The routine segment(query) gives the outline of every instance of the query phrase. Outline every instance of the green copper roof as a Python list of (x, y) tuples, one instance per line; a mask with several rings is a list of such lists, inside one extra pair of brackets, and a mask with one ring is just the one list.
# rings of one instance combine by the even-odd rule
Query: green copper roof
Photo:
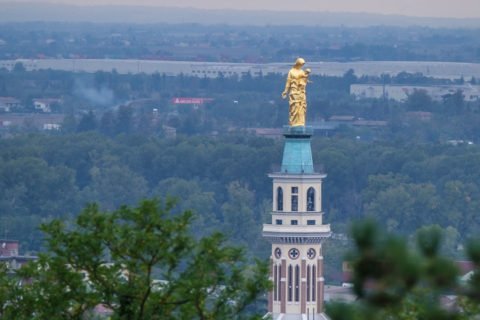
[(310, 143), (313, 130), (311, 126), (302, 126), (292, 127), (286, 126), (284, 129), (285, 143), (282, 162), (281, 171), (282, 173), (301, 174), (305, 173), (307, 174), (311, 174), (315, 173), (314, 170)]

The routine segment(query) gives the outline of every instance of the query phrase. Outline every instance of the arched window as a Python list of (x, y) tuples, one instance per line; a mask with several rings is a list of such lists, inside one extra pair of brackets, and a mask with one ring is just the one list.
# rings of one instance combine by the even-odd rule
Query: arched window
[(311, 281), (311, 268), (309, 264), (307, 267), (307, 278), (306, 280), (307, 286), (306, 301), (309, 302), (310, 300)]
[(277, 190), (277, 211), (283, 211), (283, 189), (280, 187), (278, 187)]
[(315, 189), (312, 187), (310, 187), (307, 191), (307, 211), (315, 211)]
[(274, 276), (273, 274), (274, 282), (273, 280), (274, 284), (274, 301), (277, 301), (278, 297), (277, 296), (278, 281), (277, 276), (277, 267), (278, 269), (277, 265), (274, 265)]
[(316, 268), (314, 265), (312, 268), (312, 301), (315, 301), (316, 297)]
[(300, 272), (299, 265), (296, 265), (295, 268), (295, 301), (298, 302), (299, 300), (299, 295), (300, 277)]
[(278, 301), (281, 301), (282, 292), (281, 291), (281, 283), (282, 271), (282, 267), (280, 264), (278, 267), (278, 278), (277, 276), (278, 281), (277, 285), (278, 297)]
[(288, 301), (291, 302), (292, 300), (292, 293), (293, 275), (293, 270), (292, 265), (289, 265), (288, 270)]
[(292, 187), (291, 190), (291, 211), (298, 211), (298, 187)]

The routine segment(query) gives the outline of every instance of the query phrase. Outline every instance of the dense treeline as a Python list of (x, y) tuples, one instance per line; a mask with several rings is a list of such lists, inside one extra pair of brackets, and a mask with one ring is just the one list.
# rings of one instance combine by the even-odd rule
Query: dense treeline
[(458, 230), (463, 238), (475, 232), (480, 221), (475, 213), (479, 208), (480, 193), (477, 184), (480, 172), (476, 164), (480, 156), (478, 147), (469, 145), (456, 146), (433, 144), (393, 143), (365, 143), (342, 140), (316, 140), (313, 145), (317, 161), (323, 163), (329, 176), (324, 185), (324, 195), (327, 206), (332, 214), (331, 221), (336, 221), (337, 228), (339, 223), (369, 215), (377, 218), (390, 230), (410, 234), (421, 225), (438, 224), (445, 228), (451, 226)]
[[(123, 204), (134, 204), (142, 197), (173, 195), (182, 198), (178, 210), (193, 209), (199, 214), (194, 227), (200, 237), (215, 229), (231, 233), (233, 241), (249, 246), (254, 255), (262, 256), (268, 254), (268, 245), (260, 238), (262, 221), (268, 221), (271, 208), (271, 183), (267, 176), (281, 161), (283, 141), (260, 138), (239, 134), (232, 134), (221, 137), (179, 137), (175, 139), (164, 139), (153, 137), (120, 135), (112, 139), (94, 131), (82, 134), (58, 136), (26, 135), (0, 141), (0, 195), (1, 231), (4, 236), (21, 239), (24, 250), (38, 250), (41, 244), (39, 234), (34, 231), (39, 222), (55, 217), (65, 218), (79, 212), (86, 202), (98, 201), (103, 209), (113, 209)], [(325, 217), (336, 232), (345, 232), (349, 221), (369, 215), (376, 217), (389, 230), (410, 234), (423, 225), (438, 224), (448, 232), (452, 240), (451, 253), (456, 255), (456, 244), (478, 230), (480, 223), (477, 212), (480, 208), (480, 190), (476, 182), (480, 179), (480, 148), (474, 145), (453, 146), (436, 144), (419, 145), (396, 142), (369, 143), (353, 140), (315, 138), (312, 145), (315, 163), (328, 174), (323, 190)]]
[(142, 136), (119, 136), (113, 140), (98, 133), (90, 132), (77, 135), (57, 136), (29, 135), (1, 141), (0, 176), (2, 230), (7, 236), (21, 239), (25, 249), (38, 249), (40, 245), (38, 235), (29, 233), (42, 221), (51, 217), (65, 217), (79, 212), (85, 202), (98, 201), (103, 209), (112, 209), (124, 204), (134, 204), (142, 197), (172, 195), (182, 198), (178, 210), (193, 209), (200, 215), (196, 223), (199, 237), (214, 229), (229, 230), (236, 241), (254, 246), (263, 245), (252, 240), (259, 237), (263, 215), (267, 212), (270, 188), (266, 175), (272, 163), (278, 162), (281, 146), (271, 140), (234, 136), (216, 140), (204, 137), (182, 138), (167, 140)]

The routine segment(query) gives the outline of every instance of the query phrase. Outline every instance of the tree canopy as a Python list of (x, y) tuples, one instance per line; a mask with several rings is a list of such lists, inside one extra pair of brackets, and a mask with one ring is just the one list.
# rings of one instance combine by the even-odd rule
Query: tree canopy
[(163, 203), (156, 199), (140, 201), (139, 205), (134, 207), (124, 205), (118, 210), (102, 212), (97, 204), (88, 204), (73, 222), (68, 222), (55, 219), (42, 225), (41, 230), (46, 234), (46, 252), (42, 253), (37, 261), (24, 266), (13, 276), (9, 276), (3, 267), (0, 271), (0, 318), (5, 319), (83, 319), (96, 317), (95, 308), (101, 306), (110, 310), (112, 319), (260, 319), (261, 315), (255, 312), (255, 301), (271, 287), (268, 278), (268, 265), (256, 259), (252, 265), (246, 258), (244, 248), (228, 245), (225, 236), (218, 232), (197, 240), (190, 232), (193, 214), (190, 210), (175, 215), (170, 213), (175, 201), (169, 200)]

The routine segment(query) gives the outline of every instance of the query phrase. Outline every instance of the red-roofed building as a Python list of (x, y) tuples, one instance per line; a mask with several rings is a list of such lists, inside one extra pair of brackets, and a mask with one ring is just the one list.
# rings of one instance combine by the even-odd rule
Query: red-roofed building
[(19, 255), (19, 241), (15, 240), (0, 239), (0, 263), (7, 263), (10, 269), (18, 269), (22, 265), (27, 263), (30, 261), (36, 260), (38, 258), (35, 256), (23, 256)]
[(11, 97), (0, 97), (0, 111), (9, 112), (13, 110), (11, 109), (19, 108), (21, 105), (20, 99), (19, 101), (18, 99)]
[(475, 268), (475, 266), (473, 262), (471, 261), (455, 261), (456, 265), (460, 268), (461, 272), (461, 275), (464, 275), (469, 272), (474, 270)]
[(112, 314), (113, 312), (113, 310), (102, 304), (98, 304), (94, 309), (94, 313), (98, 315), (106, 317)]
[(367, 120), (357, 120), (352, 122), (352, 124), (355, 126), (361, 126), (378, 127), (383, 127), (388, 125), (387, 121), (383, 121)]
[(432, 117), (432, 113), (431, 112), (423, 111), (409, 111), (411, 112), (407, 112), (406, 115), (407, 120), (413, 120), (411, 119), (418, 120), (428, 122), (430, 121)]
[(0, 239), (0, 256), (16, 256), (18, 255), (19, 243), (17, 240), (10, 240)]
[(342, 265), (342, 286), (349, 287), (352, 285), (353, 273), (354, 272), (352, 264), (349, 262), (343, 262)]
[(280, 128), (246, 128), (247, 132), (255, 134), (257, 136), (267, 137), (270, 138), (278, 138), (282, 137), (282, 129)]

